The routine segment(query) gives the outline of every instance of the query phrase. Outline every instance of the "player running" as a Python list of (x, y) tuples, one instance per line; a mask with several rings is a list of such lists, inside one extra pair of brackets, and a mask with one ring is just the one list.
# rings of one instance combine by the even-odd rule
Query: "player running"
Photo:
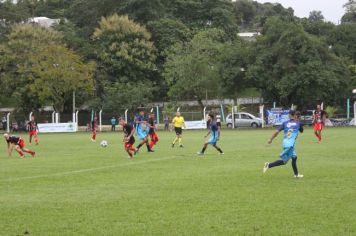
[(210, 137), (208, 141), (206, 142), (205, 143), (201, 151), (196, 154), (200, 155), (204, 155), (204, 153), (206, 149), (209, 144), (213, 146), (216, 150), (218, 150), (221, 155), (225, 154), (224, 153), (221, 149), (221, 148), (216, 145), (220, 137), (220, 127), (216, 124), (218, 123), (214, 120), (214, 116), (213, 114), (209, 114), (208, 116), (209, 126), (209, 131), (207, 135), (204, 137), (207, 138), (210, 134)]
[(137, 147), (135, 148), (137, 149), (136, 152), (138, 152), (141, 147), (145, 144), (146, 144), (147, 150), (149, 152), (153, 152), (150, 147), (148, 141), (149, 130), (145, 116), (144, 111), (140, 111), (139, 115), (136, 119), (136, 134), (140, 141), (141, 141)]
[(315, 111), (314, 112), (313, 117), (314, 133), (317, 138), (319, 144), (321, 142), (322, 138), (321, 133), (324, 126), (325, 125), (326, 115), (325, 111), (322, 110), (320, 105), (317, 105), (317, 107)]
[(7, 133), (5, 133), (4, 136), (8, 146), (8, 154), (10, 157), (14, 148), (19, 154), (22, 160), (23, 158), (24, 160), (24, 152), (28, 153), (33, 157), (35, 157), (35, 151), (30, 150), (26, 148), (25, 149), (25, 144), (23, 139), (20, 137), (15, 136), (11, 136)]
[(91, 140), (92, 142), (96, 142), (97, 128), (97, 118), (96, 115), (92, 121), (91, 120), (90, 126), (92, 134), (91, 135)]
[(127, 124), (125, 120), (122, 118), (121, 117), (119, 122), (123, 129), (124, 135), (124, 139), (123, 139), (125, 151), (128, 153), (130, 159), (133, 159), (133, 155), (136, 154), (137, 150), (134, 146), (133, 148), (133, 146), (135, 142), (134, 133), (135, 135), (135, 128), (133, 125)]
[(31, 145), (32, 141), (32, 137), (34, 137), (35, 144), (37, 145), (39, 144), (38, 139), (38, 126), (36, 120), (35, 122), (35, 118), (32, 114), (31, 118), (31, 122), (30, 120), (27, 125), (27, 129), (29, 132), (29, 142)]
[(182, 127), (186, 128), (185, 127), (185, 121), (183, 115), (182, 117), (180, 112), (177, 112), (175, 117), (173, 118), (172, 123), (173, 126), (176, 134), (176, 138), (173, 140), (172, 144), (172, 148), (174, 147), (176, 142), (178, 141), (179, 143), (179, 147), (183, 148), (182, 139)]
[(149, 127), (149, 131), (150, 143), (149, 145), (151, 150), (153, 150), (154, 145), (159, 141), (157, 133), (156, 134), (157, 128), (155, 122), (155, 116), (152, 112), (149, 117), (148, 123)]
[(297, 156), (295, 150), (296, 141), (298, 136), (299, 132), (303, 133), (303, 128), (302, 126), (296, 117), (296, 112), (292, 110), (289, 113), (290, 120), (283, 123), (279, 128), (272, 136), (268, 142), (270, 145), (282, 130), (284, 132), (283, 147), (283, 152), (279, 155), (282, 160), (278, 160), (272, 163), (266, 162), (263, 169), (263, 174), (269, 169), (277, 166), (284, 165), (292, 158), (292, 165), (294, 173), (294, 178), (303, 178), (303, 175), (298, 173), (297, 164)]

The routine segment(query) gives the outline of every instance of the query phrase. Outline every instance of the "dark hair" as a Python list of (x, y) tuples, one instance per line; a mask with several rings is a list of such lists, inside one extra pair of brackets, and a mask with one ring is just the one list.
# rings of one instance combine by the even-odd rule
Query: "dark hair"
[(290, 116), (295, 116), (296, 115), (296, 111), (294, 110), (290, 110), (289, 113)]
[(295, 114), (296, 118), (299, 120), (301, 117), (301, 112), (300, 111), (296, 111)]
[(208, 116), (212, 118), (210, 119), (214, 119), (214, 114), (213, 113), (209, 113)]

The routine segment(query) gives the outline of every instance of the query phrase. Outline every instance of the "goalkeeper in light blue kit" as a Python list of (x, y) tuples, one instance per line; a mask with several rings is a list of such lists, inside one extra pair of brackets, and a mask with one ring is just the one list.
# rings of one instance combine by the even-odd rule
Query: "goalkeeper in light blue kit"
[(282, 130), (284, 132), (283, 147), (283, 152), (279, 155), (282, 160), (278, 160), (272, 163), (265, 163), (263, 170), (263, 174), (269, 169), (277, 166), (284, 165), (292, 158), (292, 165), (294, 173), (294, 178), (301, 178), (304, 176), (298, 173), (297, 164), (297, 156), (295, 150), (296, 141), (298, 136), (299, 132), (303, 133), (303, 128), (298, 119), (297, 115), (295, 111), (291, 110), (289, 113), (290, 120), (287, 121), (282, 124), (277, 131), (273, 134), (268, 143), (271, 144), (273, 140), (274, 140)]
[(214, 119), (214, 115), (213, 114), (209, 114), (208, 116), (209, 130), (208, 134), (204, 137), (208, 137), (210, 134), (210, 137), (208, 141), (206, 142), (205, 143), (201, 151), (197, 153), (199, 154), (197, 155), (204, 155), (204, 153), (206, 149), (209, 144), (213, 146), (216, 150), (218, 150), (221, 155), (222, 155), (225, 153), (216, 145), (220, 137), (220, 127), (219, 127)]

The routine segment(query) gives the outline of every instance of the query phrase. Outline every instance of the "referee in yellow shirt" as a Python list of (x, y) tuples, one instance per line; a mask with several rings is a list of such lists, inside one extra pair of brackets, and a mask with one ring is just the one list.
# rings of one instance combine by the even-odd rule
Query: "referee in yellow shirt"
[(182, 142), (182, 127), (186, 128), (185, 127), (185, 122), (184, 117), (181, 116), (180, 112), (177, 112), (175, 117), (174, 117), (172, 121), (172, 125), (174, 126), (174, 129), (176, 133), (176, 138), (173, 140), (172, 144), (172, 148), (174, 147), (176, 142), (178, 141), (179, 143), (179, 147), (183, 147)]

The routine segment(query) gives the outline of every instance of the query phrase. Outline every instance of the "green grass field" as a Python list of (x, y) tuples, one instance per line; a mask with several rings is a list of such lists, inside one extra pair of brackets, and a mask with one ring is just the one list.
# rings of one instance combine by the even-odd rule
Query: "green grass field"
[(281, 136), (269, 147), (266, 143), (273, 130), (251, 130), (223, 131), (220, 145), (226, 153), (222, 157), (209, 146), (205, 157), (198, 157), (195, 153), (201, 149), (205, 132), (197, 131), (184, 132), (184, 140), (185, 148), (170, 148), (170, 142), (174, 133), (160, 132), (160, 140), (155, 153), (147, 153), (144, 147), (135, 160), (129, 160), (122, 147), (122, 133), (103, 133), (98, 135), (98, 140), (107, 139), (110, 146), (105, 149), (89, 141), (89, 133), (74, 134), (40, 135), (40, 146), (28, 146), (37, 150), (37, 158), (19, 159), (18, 154), (14, 152), (12, 157), (6, 157), (5, 142), (1, 140), (0, 175), (0, 235), (209, 235), (356, 235), (356, 128), (325, 129), (323, 143), (318, 145), (313, 137), (312, 130), (308, 129), (299, 137), (297, 147), (299, 170), (304, 175), (304, 179), (294, 179), (290, 163), (283, 167), (272, 169), (263, 176), (262, 169), (264, 162), (277, 160), (280, 150)]

